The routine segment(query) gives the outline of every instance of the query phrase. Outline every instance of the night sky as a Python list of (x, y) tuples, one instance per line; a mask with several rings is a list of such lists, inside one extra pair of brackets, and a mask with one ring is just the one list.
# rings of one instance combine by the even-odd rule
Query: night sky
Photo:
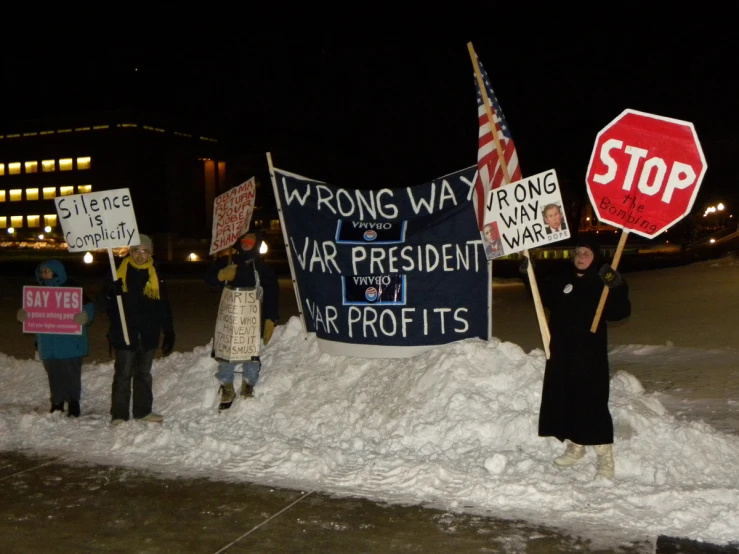
[(597, 132), (626, 108), (694, 122), (709, 165), (696, 206), (715, 201), (739, 202), (739, 126), (739, 54), (736, 10), (722, 9), (707, 13), (695, 4), (676, 10), (679, 14), (668, 17), (655, 11), (646, 14), (639, 5), (609, 6), (612, 12), (501, 11), (493, 7), (483, 13), (435, 14), (435, 25), (421, 22), (387, 31), (376, 21), (399, 23), (398, 18), (351, 18), (352, 26), (326, 21), (319, 28), (308, 25), (291, 32), (245, 20), (243, 28), (225, 23), (207, 31), (141, 24), (122, 34), (88, 36), (73, 32), (63, 40), (14, 41), (3, 52), (5, 106), (0, 124), (8, 133), (24, 119), (96, 110), (133, 107), (187, 121), (224, 140), (237, 152), (260, 154), (271, 150), (276, 167), (345, 187), (405, 186), (421, 183), (476, 163), (477, 122), (473, 71), (466, 45), (471, 40), (488, 74), (512, 130), (524, 176), (555, 168), (561, 180), (569, 180), (567, 194), (585, 195), (584, 177)]

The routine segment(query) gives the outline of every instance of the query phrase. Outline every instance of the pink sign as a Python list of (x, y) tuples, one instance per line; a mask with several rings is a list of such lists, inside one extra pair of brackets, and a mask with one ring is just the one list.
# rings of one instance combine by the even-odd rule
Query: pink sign
[(73, 321), (73, 316), (82, 311), (83, 291), (80, 287), (59, 287), (23, 286), (23, 308), (27, 313), (27, 317), (23, 324), (23, 333), (50, 334), (73, 334), (80, 335), (83, 327)]

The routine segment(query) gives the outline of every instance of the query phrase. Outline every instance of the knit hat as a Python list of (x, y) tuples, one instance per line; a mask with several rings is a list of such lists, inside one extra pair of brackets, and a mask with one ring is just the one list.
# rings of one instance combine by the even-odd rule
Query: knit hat
[(139, 234), (139, 246), (143, 246), (148, 247), (152, 252), (153, 250), (153, 243), (152, 239), (148, 236), (144, 234)]

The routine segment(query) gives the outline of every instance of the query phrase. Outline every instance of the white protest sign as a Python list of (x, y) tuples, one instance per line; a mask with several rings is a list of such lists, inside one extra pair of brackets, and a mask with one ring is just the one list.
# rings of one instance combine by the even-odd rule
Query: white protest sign
[(486, 204), (485, 223), (482, 233), (487, 258), (491, 259), (567, 239), (570, 234), (555, 170), (548, 171), (517, 181), (490, 191)]
[(216, 323), (214, 339), (214, 358), (224, 361), (238, 363), (251, 360), (251, 356), (258, 356), (261, 342), (261, 308), (257, 288), (234, 288), (226, 286), (223, 290), (219, 306)]
[(254, 209), (256, 192), (256, 183), (255, 178), (251, 178), (238, 186), (216, 197), (213, 210), (212, 240), (209, 254), (223, 250), (233, 245), (237, 239), (248, 231)]
[(70, 252), (74, 252), (137, 245), (139, 241), (138, 227), (129, 188), (58, 197), (54, 198), (57, 214)]

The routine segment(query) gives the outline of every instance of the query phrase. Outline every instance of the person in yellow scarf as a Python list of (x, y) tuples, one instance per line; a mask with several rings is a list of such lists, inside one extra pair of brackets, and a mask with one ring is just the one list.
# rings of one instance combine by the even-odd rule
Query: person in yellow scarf
[[(166, 287), (153, 258), (153, 243), (150, 236), (139, 234), (139, 244), (131, 247), (128, 256), (123, 259), (116, 272), (117, 279), (106, 289), (105, 303), (110, 322), (108, 336), (111, 346), (115, 351), (114, 375), (111, 400), (112, 423), (117, 425), (130, 419), (129, 406), (133, 395), (132, 415), (134, 419), (158, 423), (164, 421), (162, 416), (152, 412), (153, 399), (151, 370), (155, 351), (163, 334), (162, 352), (165, 357), (173, 351), (175, 336), (170, 305)], [(125, 341), (117, 297), (121, 297), (129, 341)]]

